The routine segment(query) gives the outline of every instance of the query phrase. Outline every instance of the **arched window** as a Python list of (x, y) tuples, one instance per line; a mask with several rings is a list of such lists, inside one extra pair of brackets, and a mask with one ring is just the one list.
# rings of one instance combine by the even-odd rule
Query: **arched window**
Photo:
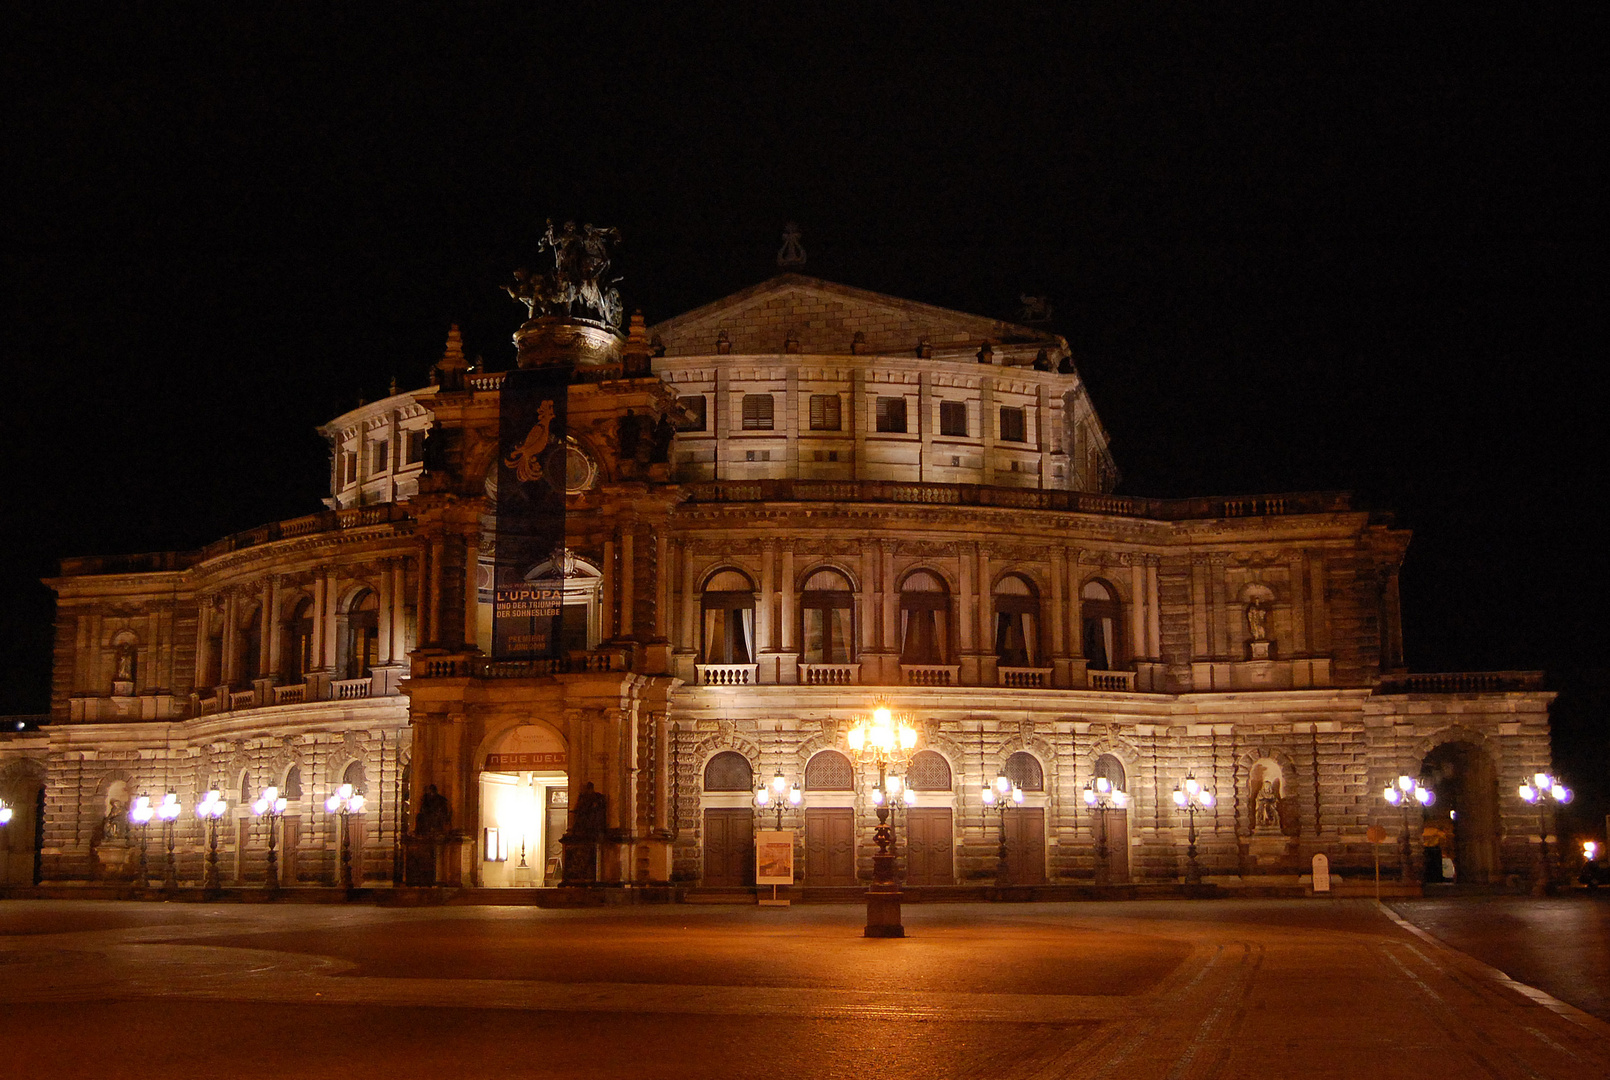
[(237, 681), (243, 683), (250, 683), (261, 675), (260, 665), (263, 627), (263, 611), (259, 606), (246, 616), (240, 627), (239, 647), (240, 651), (236, 670), (239, 674)]
[(364, 589), (350, 601), (346, 613), (344, 672), (345, 679), (356, 679), (370, 676), (372, 667), (378, 664), (379, 639), (378, 624), (378, 596), (373, 590)]
[(1009, 756), (1004, 766), (1003, 772), (1015, 785), (1025, 791), (1044, 791), (1044, 776), (1041, 764), (1032, 754), (1024, 751), (1018, 751)]
[(753, 772), (750, 763), (742, 754), (732, 751), (724, 751), (711, 758), (704, 771), (704, 790), (712, 792), (749, 791), (753, 785)]
[(1120, 760), (1112, 754), (1102, 754), (1095, 763), (1095, 776), (1109, 781), (1114, 789), (1127, 792), (1127, 780), (1125, 768)]
[(289, 800), (296, 800), (302, 797), (300, 766), (292, 764), (287, 771), (281, 789), (281, 794)]
[(703, 619), (702, 654), (706, 664), (749, 664), (754, 662), (754, 586), (747, 576), (735, 570), (727, 570), (715, 574), (706, 584), (701, 600)]
[(566, 549), (561, 559), (553, 559), (540, 564), (527, 574), (525, 580), (531, 582), (560, 580), (562, 595), (560, 626), (560, 647), (563, 652), (588, 650), (596, 647), (602, 636), (602, 611), (601, 602), (602, 576), (599, 570)]
[(209, 689), (218, 686), (222, 681), (224, 626), (222, 615), (218, 610), (218, 602), (215, 598), (209, 603), (204, 603), (198, 617), (205, 622), (207, 638), (206, 662), (201, 673), (200, 684)]
[(242, 770), (239, 777), (239, 807), (248, 807), (253, 800), (254, 793), (249, 770)]
[(948, 656), (949, 629), (948, 625), (949, 597), (945, 584), (939, 576), (929, 571), (918, 570), (907, 576), (901, 586), (900, 598), (902, 627), (901, 662), (905, 664), (945, 664)]
[(1085, 583), (1081, 592), (1082, 643), (1087, 665), (1090, 670), (1114, 670), (1122, 665), (1121, 607), (1115, 590), (1107, 583), (1097, 578)]
[(1032, 667), (1040, 654), (1039, 633), (1039, 598), (1032, 584), (1021, 576), (1007, 575), (1000, 580), (995, 589), (996, 631), (995, 652), (1000, 665), (1010, 667)]
[(850, 760), (840, 752), (825, 749), (813, 756), (807, 764), (804, 775), (804, 788), (811, 791), (849, 791), (854, 789), (854, 772)]
[(342, 783), (351, 784), (354, 792), (361, 795), (367, 795), (367, 779), (365, 765), (360, 761), (352, 761), (343, 772)]
[(952, 790), (952, 772), (948, 762), (940, 753), (930, 750), (917, 751), (913, 757), (908, 768), (906, 780), (909, 787), (916, 791), (931, 791), (948, 792)]
[(852, 662), (854, 645), (854, 595), (846, 578), (835, 570), (824, 569), (816, 572), (806, 581), (801, 598), (802, 636), (802, 660), (806, 663), (839, 664)]
[(282, 655), (282, 674), (288, 685), (303, 682), (316, 663), (313, 654), (313, 602), (311, 598), (305, 597), (298, 602), (285, 626), (285, 645)]

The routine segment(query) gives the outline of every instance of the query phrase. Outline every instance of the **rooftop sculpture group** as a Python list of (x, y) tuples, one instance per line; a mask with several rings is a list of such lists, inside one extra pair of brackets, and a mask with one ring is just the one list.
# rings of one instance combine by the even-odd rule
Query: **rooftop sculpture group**
[(605, 279), (611, 263), (607, 245), (620, 241), (619, 231), (614, 228), (598, 228), (588, 223), (578, 229), (574, 222), (568, 222), (557, 232), (550, 218), (538, 250), (551, 249), (554, 255), (554, 269), (537, 273), (523, 268), (515, 271), (515, 283), (504, 287), (511, 297), (525, 304), (533, 319), (543, 316), (589, 319), (616, 330), (622, 323), (623, 307), (619, 292), (612, 286), (621, 278)]

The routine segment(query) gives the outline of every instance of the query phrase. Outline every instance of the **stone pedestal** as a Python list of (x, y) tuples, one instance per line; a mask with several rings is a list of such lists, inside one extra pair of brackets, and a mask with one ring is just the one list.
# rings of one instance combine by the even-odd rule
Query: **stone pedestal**
[(600, 879), (599, 870), (598, 845), (596, 841), (565, 835), (560, 841), (562, 852), (562, 887), (583, 887), (597, 884)]
[(900, 938), (905, 937), (901, 916), (902, 891), (898, 885), (881, 885), (875, 884), (867, 890), (867, 920), (863, 936), (871, 938)]
[(1274, 642), (1269, 640), (1253, 640), (1248, 642), (1249, 660), (1260, 661), (1272, 660), (1274, 656)]

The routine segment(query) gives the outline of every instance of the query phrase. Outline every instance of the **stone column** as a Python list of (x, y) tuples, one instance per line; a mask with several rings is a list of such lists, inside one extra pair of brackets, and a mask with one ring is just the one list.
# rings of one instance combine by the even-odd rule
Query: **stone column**
[(610, 641), (616, 637), (616, 623), (614, 606), (616, 593), (616, 582), (615, 559), (616, 543), (612, 540), (605, 540), (603, 547), (603, 556), (601, 569), (602, 575), (600, 594), (602, 613), (601, 640)]
[(1130, 562), (1131, 614), (1130, 622), (1132, 655), (1138, 660), (1147, 657), (1146, 638), (1147, 612), (1146, 613), (1145, 571), (1140, 555), (1135, 555)]
[(691, 540), (684, 539), (679, 542), (682, 589), (680, 616), (681, 620), (681, 648), (696, 654), (699, 648), (698, 628), (696, 622), (699, 608), (694, 573), (695, 563)]
[[(786, 654), (796, 654), (798, 650), (795, 640), (795, 577), (794, 554), (790, 545), (785, 542), (781, 552), (781, 650)], [(794, 681), (794, 675), (789, 675), (784, 681)]]
[[(1053, 685), (1059, 688), (1069, 688), (1069, 666), (1067, 662), (1066, 633), (1067, 620), (1066, 581), (1068, 573), (1064, 550), (1058, 547), (1051, 547), (1049, 554), (1049, 572), (1051, 588), (1050, 604), (1045, 621), (1049, 632), (1049, 656), (1053, 670)], [(1042, 650), (1045, 636), (1042, 632)]]
[(390, 567), (392, 608), (390, 627), (391, 631), (391, 655), (393, 663), (402, 663), (406, 656), (406, 616), (405, 583), (406, 557), (400, 556), (393, 560)]
[[(993, 452), (996, 445), (998, 420), (995, 414), (995, 400), (994, 395), (995, 381), (992, 376), (984, 376), (980, 379), (979, 420), (979, 432), (982, 448), (982, 467), (983, 484), (990, 485), (995, 483), (995, 461)], [(979, 587), (983, 596), (988, 588), (988, 580), (981, 580)], [(979, 651), (984, 652), (982, 644)]]
[(668, 536), (663, 521), (661, 527), (655, 531), (656, 561), (656, 587), (655, 620), (652, 635), (657, 639), (666, 639), (670, 633), (671, 619), (670, 609), (671, 595), (671, 556)]
[(438, 536), (432, 538), (429, 550), (429, 634), (427, 640), (431, 645), (440, 645), (442, 631), (442, 611), (443, 559), (445, 552), (445, 544), (442, 537)]
[(379, 569), (377, 607), (378, 662), (383, 665), (394, 662), (392, 626), (393, 581), (389, 561), (383, 561)]
[(933, 479), (932, 442), (933, 431), (935, 424), (930, 414), (931, 410), (935, 408), (933, 401), (931, 372), (925, 369), (919, 373), (918, 405), (916, 411), (917, 433), (920, 441), (919, 460), (919, 481), (926, 482)]
[(222, 649), (220, 675), (222, 684), (233, 687), (237, 674), (239, 651), (239, 634), (238, 625), (239, 607), (237, 592), (232, 587), (225, 595), (224, 624), (221, 645)]
[(315, 668), (322, 666), (324, 653), (325, 625), (324, 615), (325, 603), (326, 579), (323, 573), (315, 572), (313, 583), (313, 591), (311, 613), (311, 634), (310, 651), (311, 666)]
[(1290, 590), (1291, 636), (1289, 651), (1290, 655), (1306, 655), (1308, 651), (1306, 589), (1306, 579), (1303, 552), (1292, 552), (1288, 561), (1288, 571), (1291, 584)]
[(337, 659), (337, 592), (335, 571), (331, 569), (325, 572), (324, 604), (322, 614), (325, 630), (324, 634), (322, 666), (334, 676)]
[(635, 635), (635, 523), (629, 521), (620, 529), (620, 571), (619, 575), (620, 603), (620, 637), (631, 637)]
[(1146, 560), (1146, 582), (1148, 621), (1149, 656), (1154, 659), (1161, 659), (1160, 600), (1159, 571), (1159, 556), (1147, 555)]
[(777, 599), (778, 586), (775, 571), (776, 546), (774, 541), (764, 540), (761, 547), (761, 576), (758, 599), (755, 607), (754, 626), (758, 683), (773, 683), (783, 681), (783, 667), (791, 665), (781, 656), (774, 623), (774, 609)]
[(867, 478), (869, 474), (867, 469), (868, 423), (863, 414), (867, 404), (866, 383), (867, 370), (863, 365), (852, 368), (851, 391), (848, 413), (854, 445), (853, 453), (854, 459), (853, 475), (857, 480)]
[[(202, 695), (211, 663), (210, 621), (212, 612), (212, 597), (200, 594), (197, 598), (197, 639), (195, 669), (193, 676), (193, 689), (198, 695)], [(81, 617), (79, 621), (80, 635), (80, 690), (87, 689), (87, 682), (84, 678), (88, 667), (86, 660), (89, 653), (84, 644), (85, 633), (90, 620)]]
[(280, 575), (270, 575), (265, 584), (263, 627), (263, 656), (260, 666), (260, 675), (273, 679), (277, 684), (282, 662), (283, 634), (280, 618), (283, 590)]
[(727, 365), (724, 361), (718, 361), (716, 370), (715, 389), (711, 399), (715, 415), (710, 418), (715, 435), (715, 450), (714, 477), (719, 481), (730, 477), (728, 439), (734, 416), (741, 417), (741, 407), (735, 410), (730, 387)]
[(977, 639), (976, 648), (980, 662), (979, 679), (981, 685), (996, 685), (996, 659), (994, 652), (992, 589), (992, 574), (990, 552), (987, 546), (980, 543), (977, 547), (976, 600)]

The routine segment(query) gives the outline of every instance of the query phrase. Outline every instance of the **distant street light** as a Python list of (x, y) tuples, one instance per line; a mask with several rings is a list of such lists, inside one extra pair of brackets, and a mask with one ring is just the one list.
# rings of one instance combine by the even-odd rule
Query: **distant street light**
[(1547, 773), (1536, 773), (1530, 784), (1522, 782), (1517, 791), (1522, 800), (1538, 807), (1539, 816), (1539, 871), (1532, 890), (1534, 895), (1543, 896), (1553, 892), (1553, 883), (1550, 876), (1547, 840), (1547, 809), (1550, 803), (1556, 806), (1570, 804), (1575, 794)]
[(362, 813), (365, 803), (364, 796), (355, 792), (351, 783), (343, 783), (325, 802), (326, 811), (339, 814), (339, 841), (342, 885), (350, 894), (355, 887), (351, 847), (349, 821), (350, 815)]
[(139, 870), (140, 888), (149, 889), (147, 828), (154, 814), (149, 795), (141, 794), (136, 799), (128, 814), (130, 822), (137, 826), (140, 833)]
[(1011, 806), (1022, 806), (1025, 800), (1023, 789), (1002, 772), (998, 774), (993, 783), (983, 785), (981, 793), (982, 802), (986, 809), (993, 808), (998, 811), (998, 856), (996, 882), (997, 887), (1006, 887), (1010, 882), (1008, 844), (1005, 822), (1007, 809)]
[(218, 823), (227, 811), (229, 805), (217, 789), (211, 789), (196, 806), (195, 811), (197, 818), (207, 823), (208, 845), (204, 878), (204, 891), (209, 895), (215, 896), (221, 890), (218, 863)]
[(271, 895), (276, 894), (281, 888), (278, 859), (276, 848), (276, 825), (288, 805), (287, 799), (281, 796), (277, 787), (271, 786), (266, 788), (252, 806), (253, 813), (258, 816), (267, 818), (268, 828), (266, 888)]
[(1413, 865), (1408, 813), (1410, 804), (1417, 803), (1423, 807), (1430, 807), (1435, 801), (1435, 793), (1408, 775), (1399, 775), (1395, 785), (1389, 784), (1384, 790), (1383, 797), (1388, 804), (1400, 808), (1402, 816), (1402, 827), (1400, 837), (1401, 881), (1408, 882), (1414, 880), (1415, 876)]
[(1189, 771), (1183, 785), (1177, 785), (1172, 794), (1174, 804), (1188, 814), (1188, 838), (1186, 883), (1190, 885), (1201, 884), (1201, 873), (1197, 858), (1196, 833), (1194, 820), (1197, 813), (1214, 808), (1216, 799), (1212, 791), (1202, 787)]
[(166, 851), (166, 861), (164, 883), (164, 888), (168, 890), (176, 890), (178, 885), (175, 858), (175, 823), (181, 811), (177, 794), (170, 791), (165, 794), (162, 803), (156, 807), (156, 816), (162, 822)]

